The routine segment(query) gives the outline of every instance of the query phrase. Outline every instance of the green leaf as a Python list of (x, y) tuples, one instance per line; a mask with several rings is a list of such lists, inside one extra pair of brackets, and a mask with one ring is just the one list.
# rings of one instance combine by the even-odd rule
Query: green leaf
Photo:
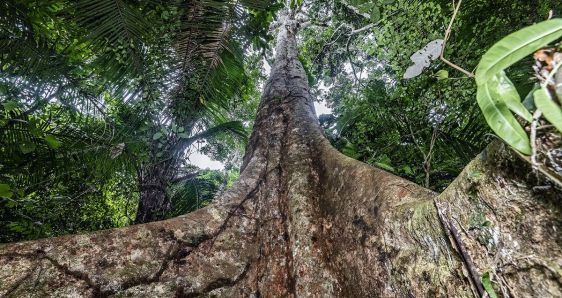
[(290, 4), (290, 8), (293, 9), (294, 9), (302, 5), (304, 0), (292, 0)]
[(414, 172), (410, 166), (406, 165), (402, 168), (404, 172), (404, 173), (408, 175), (414, 175)]
[(187, 139), (190, 137), (187, 133), (179, 133), (178, 135), (180, 138)]
[(545, 118), (561, 132), (562, 132), (562, 110), (554, 101), (551, 97), (549, 91), (544, 87), (535, 91), (534, 96), (534, 100), (537, 107), (543, 113)]
[(395, 172), (394, 166), (393, 168), (391, 165), (381, 162), (375, 162), (375, 165), (380, 168), (391, 172)]
[(492, 284), (489, 271), (483, 274), (481, 278), (482, 284), (484, 288), (488, 294), (490, 298), (497, 298), (497, 295), (494, 290)]
[(22, 153), (27, 154), (32, 152), (35, 151), (36, 147), (36, 145), (32, 143), (21, 143), (19, 146), (20, 149)]
[(154, 134), (152, 139), (155, 140), (161, 139), (160, 138), (164, 135), (160, 132), (158, 132)]
[(545, 21), (522, 29), (507, 36), (498, 42), (484, 54), (476, 70), (476, 79), (477, 85), (484, 85), (495, 75), (523, 58), (531, 54), (540, 48), (554, 41), (562, 36), (562, 19), (558, 18)]
[(449, 78), (449, 72), (446, 70), (439, 70), (436, 75), (437, 75), (438, 80), (444, 80)]
[(521, 152), (527, 155), (531, 154), (530, 142), (526, 133), (509, 110), (506, 105), (502, 100), (498, 100), (498, 95), (491, 92), (488, 83), (477, 87), (477, 101), (487, 122), (494, 132), (502, 139), (511, 146)]
[(469, 172), (469, 177), (470, 179), (479, 180), (482, 175), (482, 172), (478, 171), (473, 171), (475, 172)]
[(342, 153), (347, 156), (352, 158), (356, 159), (360, 156), (359, 155), (357, 148), (353, 143), (346, 141), (345, 145), (341, 150)]
[(381, 12), (379, 7), (374, 5), (370, 12), (370, 21), (374, 23), (379, 21), (381, 17)]
[(18, 103), (14, 101), (9, 101), (2, 103), (3, 106), (5, 111), (8, 112), (12, 111), (18, 108)]
[(55, 137), (51, 135), (47, 135), (43, 138), (52, 149), (57, 149), (61, 147), (62, 143), (62, 142)]
[(392, 162), (390, 158), (385, 154), (383, 155), (378, 157), (377, 159), (379, 159), (373, 164), (376, 165), (378, 167), (391, 172), (395, 172), (395, 168), (391, 165)]
[(7, 184), (0, 184), (0, 197), (10, 198), (13, 196), (13, 192), (11, 190), (10, 186)]
[(517, 90), (513, 84), (510, 80), (506, 75), (504, 71), (500, 71), (500, 73), (492, 78), (490, 86), (490, 89), (494, 90), (497, 94), (499, 99), (503, 100), (506, 104), (509, 109), (527, 121), (532, 123), (532, 115), (525, 107), (521, 102), (521, 98)]

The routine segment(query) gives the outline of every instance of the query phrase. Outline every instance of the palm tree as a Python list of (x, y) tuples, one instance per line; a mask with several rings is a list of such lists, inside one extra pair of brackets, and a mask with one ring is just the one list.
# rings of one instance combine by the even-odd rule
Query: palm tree
[[(79, 1), (51, 0), (40, 5), (24, 1), (10, 0), (0, 4), (0, 96), (3, 112), (0, 119), (0, 151), (2, 155), (0, 184), (6, 185), (13, 198), (24, 198), (38, 189), (36, 183), (40, 182), (45, 196), (57, 191), (54, 181), (69, 182), (68, 173), (85, 172), (87, 179), (69, 192), (99, 195), (107, 184), (124, 177), (135, 184), (140, 197), (139, 211), (136, 222), (144, 222), (163, 218), (170, 209), (170, 200), (165, 190), (195, 175), (181, 170), (185, 152), (195, 142), (229, 131), (244, 139), (246, 133), (242, 124), (228, 119), (227, 110), (237, 101), (245, 101), (244, 86), (254, 84), (244, 70), (244, 52), (252, 43), (266, 38), (267, 21), (261, 21), (263, 16), (271, 1), (262, 0), (246, 1), (151, 1), (97, 0)], [(254, 18), (253, 26), (246, 26), (243, 20)]]

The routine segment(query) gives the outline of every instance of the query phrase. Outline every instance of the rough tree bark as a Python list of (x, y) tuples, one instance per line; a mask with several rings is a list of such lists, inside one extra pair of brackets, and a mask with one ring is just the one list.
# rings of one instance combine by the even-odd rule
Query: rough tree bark
[(295, 37), (296, 25), (288, 21), (282, 28), (278, 38), (275, 63), (265, 89), (239, 181), (213, 204), (190, 214), (165, 221), (87, 234), (5, 245), (0, 248), (0, 297), (188, 297), (209, 296), (232, 297), (468, 297), (484, 294), (480, 277), (489, 271), (499, 295), (549, 297), (562, 296), (562, 250), (560, 192), (540, 185), (540, 181), (501, 145), (493, 145), (470, 164), (447, 190), (439, 195), (393, 175), (343, 156), (329, 145), (318, 125), (303, 68), (298, 60)]
[(163, 161), (154, 165), (142, 167), (138, 175), (138, 182), (140, 195), (139, 198), (139, 202), (135, 219), (135, 224), (145, 223), (163, 219), (167, 212), (171, 211), (171, 204), (170, 199), (166, 191), (166, 182), (169, 182), (175, 173), (173, 159)]

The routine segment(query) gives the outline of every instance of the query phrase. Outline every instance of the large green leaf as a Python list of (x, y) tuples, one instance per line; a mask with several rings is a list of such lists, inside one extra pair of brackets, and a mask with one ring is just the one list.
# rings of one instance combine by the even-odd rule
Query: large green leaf
[(513, 84), (510, 80), (506, 75), (504, 71), (500, 71), (500, 73), (493, 77), (489, 88), (498, 94), (498, 100), (503, 100), (509, 109), (529, 122), (532, 122), (532, 116), (522, 103), (521, 98), (517, 90)]
[(522, 29), (507, 36), (498, 42), (484, 54), (476, 70), (476, 79), (477, 85), (484, 85), (495, 75), (523, 58), (531, 54), (538, 49), (554, 41), (562, 36), (562, 19), (558, 18), (545, 21)]
[(544, 114), (545, 118), (561, 132), (562, 132), (562, 110), (554, 101), (551, 97), (549, 92), (545, 87), (535, 90), (534, 97), (535, 104), (540, 111)]
[(490, 89), (488, 83), (477, 87), (477, 101), (487, 122), (494, 132), (502, 139), (511, 146), (523, 153), (529, 155), (531, 154), (531, 149), (529, 139), (527, 135), (508, 108), (506, 104), (500, 99), (499, 95), (491, 90)]

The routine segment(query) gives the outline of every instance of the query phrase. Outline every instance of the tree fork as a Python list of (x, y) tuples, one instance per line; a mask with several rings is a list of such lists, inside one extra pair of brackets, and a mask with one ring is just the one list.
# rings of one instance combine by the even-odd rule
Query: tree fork
[[(458, 178), (440, 195), (393, 175), (346, 157), (335, 150), (324, 137), (317, 121), (303, 68), (298, 59), (295, 39), (297, 24), (289, 19), (282, 27), (277, 42), (275, 63), (265, 88), (240, 178), (233, 187), (208, 207), (170, 220), (92, 233), (4, 245), (0, 249), (0, 297), (187, 297), (210, 296), (237, 297), (417, 297), (430, 296), (472, 297), (479, 294), (474, 285), (487, 271), (492, 277), (493, 285), (499, 295), (549, 297), (562, 296), (562, 228), (559, 190), (536, 186), (546, 182), (535, 178), (528, 168), (501, 145), (494, 144), (468, 165)], [(444, 220), (458, 232), (456, 237), (450, 236), (450, 229), (441, 225), (437, 205)], [(470, 256), (472, 266), (467, 269), (462, 254)], [(456, 251), (461, 241), (464, 253)]]

